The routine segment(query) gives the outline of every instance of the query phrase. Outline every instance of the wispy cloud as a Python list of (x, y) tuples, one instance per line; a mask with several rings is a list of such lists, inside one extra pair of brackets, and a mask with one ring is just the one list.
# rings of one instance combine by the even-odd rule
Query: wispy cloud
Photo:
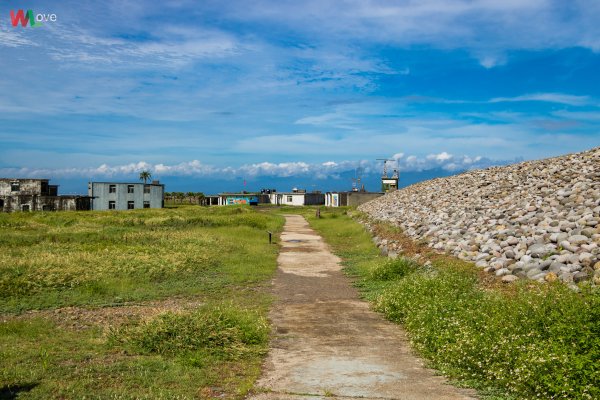
[(0, 46), (4, 46), (14, 48), (22, 46), (37, 46), (36, 43), (28, 39), (21, 34), (14, 30), (8, 30), (5, 28), (0, 28)]
[(556, 103), (577, 106), (581, 106), (594, 104), (592, 100), (589, 96), (581, 96), (558, 93), (537, 93), (533, 94), (528, 94), (512, 97), (502, 97), (494, 98), (489, 101), (490, 103), (513, 102), (519, 102), (536, 101)]

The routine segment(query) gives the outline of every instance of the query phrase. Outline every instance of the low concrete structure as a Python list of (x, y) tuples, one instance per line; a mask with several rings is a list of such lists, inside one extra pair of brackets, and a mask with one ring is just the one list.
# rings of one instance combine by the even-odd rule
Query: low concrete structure
[(306, 190), (293, 189), (292, 192), (277, 192), (269, 194), (270, 202), (276, 205), (302, 206), (311, 205), (321, 205), (325, 204), (325, 195), (320, 192), (315, 192), (307, 193)]
[(58, 196), (58, 185), (49, 185), (49, 179), (40, 179), (0, 178), (0, 211), (6, 212), (21, 211), (67, 211), (90, 210), (90, 198), (86, 196), (71, 195), (63, 196)]
[[(264, 194), (251, 192), (243, 192), (239, 193), (221, 193), (217, 195), (217, 205), (250, 205), (267, 204), (270, 202), (268, 196)], [(211, 204), (214, 204), (214, 200), (212, 200)], [(216, 197), (214, 196), (207, 196), (210, 197)]]
[(201, 205), (206, 206), (214, 206), (219, 205), (219, 201), (220, 197), (217, 195), (207, 195), (209, 196), (205, 196), (202, 200)]
[(384, 195), (384, 193), (380, 192), (351, 191), (350, 191), (348, 192), (327, 192), (325, 195), (325, 206), (330, 207), (352, 206), (356, 207), (367, 202)]
[(88, 187), (88, 194), (92, 199), (92, 210), (121, 210), (151, 208), (164, 208), (164, 185), (159, 183), (159, 181), (154, 181), (150, 184), (140, 183), (95, 182), (89, 182)]

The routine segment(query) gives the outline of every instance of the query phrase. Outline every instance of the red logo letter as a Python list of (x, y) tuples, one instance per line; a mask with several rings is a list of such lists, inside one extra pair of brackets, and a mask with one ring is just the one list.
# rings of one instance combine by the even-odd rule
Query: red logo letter
[(26, 15), (22, 9), (19, 9), (15, 16), (14, 10), (11, 10), (10, 13), (12, 25), (14, 27), (16, 27), (19, 23), (20, 22), (23, 27), (26, 27), (29, 22), (29, 20), (30, 16), (28, 12)]

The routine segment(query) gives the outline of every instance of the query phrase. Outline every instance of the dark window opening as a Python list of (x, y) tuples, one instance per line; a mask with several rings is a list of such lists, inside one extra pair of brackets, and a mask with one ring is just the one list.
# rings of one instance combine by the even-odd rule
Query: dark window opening
[(146, 208), (150, 208), (150, 202), (148, 201), (144, 201), (144, 203), (143, 207)]
[(42, 207), (42, 211), (52, 211), (52, 206), (48, 205), (43, 205)]
[(116, 185), (109, 185), (109, 193), (116, 193)]
[(128, 185), (127, 188), (127, 193), (134, 193), (134, 185)]
[(108, 205), (108, 209), (111, 210), (117, 209), (116, 208), (116, 202), (114, 201), (109, 201)]
[(4, 206), (4, 199), (0, 199), (0, 208), (3, 208)]
[(134, 201), (128, 201), (127, 208), (128, 209), (133, 209), (135, 208)]
[(287, 202), (293, 202), (293, 197), (291, 196), (287, 196)]
[(42, 181), (41, 184), (41, 194), (48, 194), (49, 188), (48, 182)]
[(19, 192), (20, 190), (20, 183), (18, 182), (11, 182), (11, 191), (14, 192)]
[(31, 211), (30, 210), (30, 206), (28, 205), (22, 205), (22, 211), (27, 212)]
[(150, 194), (151, 192), (151, 186), (149, 185), (145, 185), (144, 188), (144, 193), (146, 194)]

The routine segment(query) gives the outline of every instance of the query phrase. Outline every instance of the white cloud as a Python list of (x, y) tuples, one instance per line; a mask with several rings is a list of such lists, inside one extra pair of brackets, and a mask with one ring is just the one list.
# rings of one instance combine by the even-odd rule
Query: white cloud
[(564, 104), (575, 106), (582, 106), (592, 104), (592, 99), (588, 96), (579, 96), (560, 93), (537, 93), (533, 94), (529, 94), (513, 97), (500, 97), (489, 100), (490, 103), (511, 102), (518, 102), (533, 101), (548, 102)]
[[(232, 166), (219, 167), (205, 164), (196, 159), (191, 161), (170, 165), (161, 163), (153, 164), (143, 161), (118, 165), (103, 164), (97, 167), (79, 168), (0, 168), (0, 175), (12, 177), (76, 177), (92, 179), (117, 179), (121, 178), (136, 179), (139, 173), (144, 170), (148, 170), (157, 178), (183, 176), (225, 178), (233, 176), (256, 177), (277, 177), (310, 176), (321, 178), (333, 177), (345, 172), (352, 172), (359, 168), (366, 174), (379, 173), (382, 164), (377, 160), (343, 161), (336, 162), (330, 161), (319, 163), (309, 163), (301, 161), (278, 163), (265, 162)], [(479, 156), (475, 157), (466, 156), (456, 157), (446, 152), (420, 158), (414, 155), (408, 156), (403, 160), (399, 157), (395, 158), (401, 171), (419, 171), (437, 168), (453, 171), (476, 168), (484, 168), (491, 165), (504, 164), (504, 161), (493, 161)]]
[(13, 48), (23, 46), (38, 46), (36, 43), (26, 38), (15, 30), (8, 30), (0, 29), (0, 46), (12, 47)]
[(446, 152), (443, 152), (434, 156), (435, 160), (443, 162), (452, 158), (454, 157), (450, 154)]
[(350, 43), (357, 40), (406, 46), (423, 44), (439, 48), (469, 49), (486, 69), (501, 64), (505, 61), (507, 51), (517, 49), (564, 48), (581, 46), (597, 51), (600, 47), (600, 26), (597, 22), (600, 17), (600, 7), (596, 1), (576, 0), (567, 3), (560, 0), (454, 0), (428, 0), (393, 2), (382, 0), (308, 0), (300, 2), (274, 2), (263, 0), (254, 3), (254, 7), (240, 7), (238, 2), (231, 2), (227, 13), (230, 17), (245, 21), (260, 22), (283, 26), (322, 42), (330, 41), (344, 43)]

